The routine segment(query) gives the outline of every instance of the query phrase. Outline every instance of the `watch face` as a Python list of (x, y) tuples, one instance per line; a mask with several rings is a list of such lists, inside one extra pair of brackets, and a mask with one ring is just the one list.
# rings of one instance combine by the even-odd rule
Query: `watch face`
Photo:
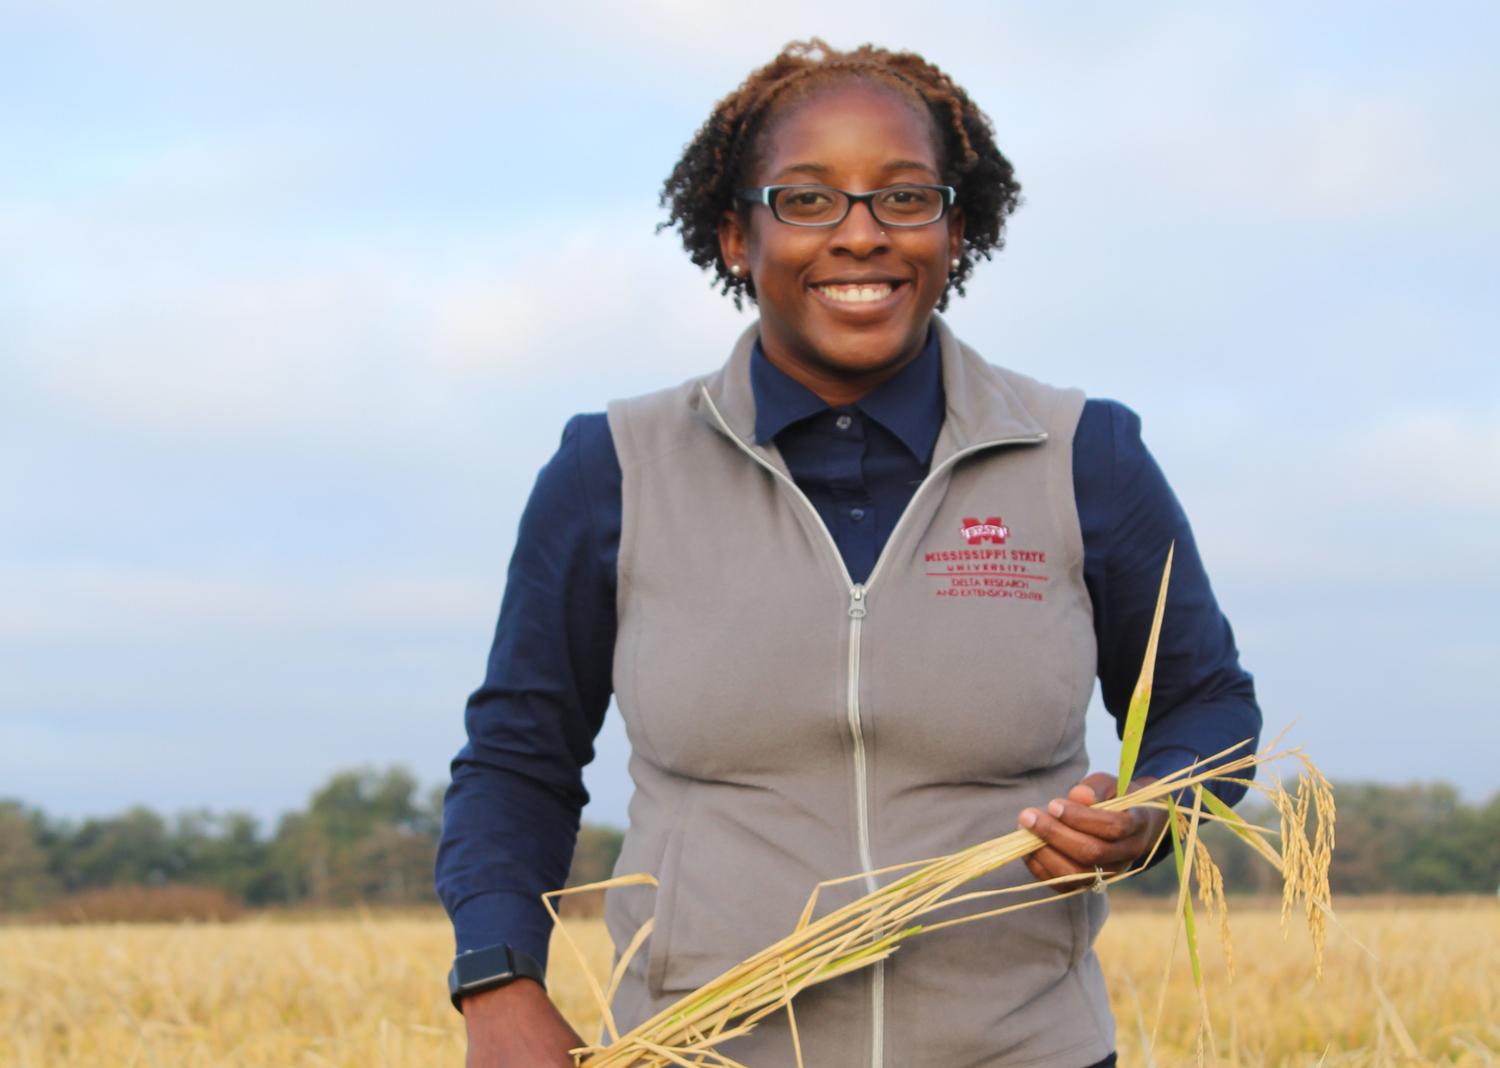
[(462, 953), (456, 958), (449, 974), (449, 992), (455, 1007), (461, 1010), (460, 1001), (463, 996), (488, 990), (520, 977), (531, 978), (545, 985), (543, 972), (538, 962), (522, 951), (513, 949), (505, 944)]
[(460, 987), (490, 979), (508, 978), (515, 975), (509, 946), (499, 945), (460, 954), (454, 961), (454, 972)]

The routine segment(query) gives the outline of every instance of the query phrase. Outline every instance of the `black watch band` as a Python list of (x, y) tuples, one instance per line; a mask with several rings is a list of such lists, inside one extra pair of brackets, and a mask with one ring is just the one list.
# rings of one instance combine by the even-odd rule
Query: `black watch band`
[(523, 951), (504, 944), (500, 944), (461, 953), (455, 958), (448, 977), (450, 998), (455, 1008), (462, 1013), (461, 1002), (463, 997), (498, 987), (518, 978), (530, 978), (545, 986), (544, 972), (540, 964), (532, 957)]

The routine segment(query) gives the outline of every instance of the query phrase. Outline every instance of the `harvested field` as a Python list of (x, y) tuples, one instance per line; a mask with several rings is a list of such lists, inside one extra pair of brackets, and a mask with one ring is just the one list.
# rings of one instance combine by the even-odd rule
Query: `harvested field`
[[(462, 1063), (462, 1023), (446, 1001), (442, 980), (450, 954), (449, 930), (439, 913), (254, 917), (230, 924), (0, 927), (0, 1065), (133, 1068), (334, 1066), (400, 1068)], [(1214, 1022), (1214, 1062), (1250, 1066), (1435, 1063), (1478, 1066), (1500, 1062), (1500, 903), (1491, 899), (1338, 902), (1344, 929), (1331, 931), (1324, 979), (1315, 981), (1308, 944), (1295, 925), (1284, 943), (1276, 910), (1262, 902), (1231, 903), (1235, 977), (1231, 986), (1211, 937), (1204, 962)], [(1163, 965), (1172, 937), (1170, 914), (1122, 898), (1098, 945), (1115, 999), (1122, 1064), (1148, 1064), (1142, 1048), (1156, 1017)], [(1155, 1048), (1158, 1066), (1195, 1062), (1198, 1004), (1181, 941)], [(596, 1013), (566, 951), (554, 947), (553, 992), (585, 1034), (596, 1026)], [(602, 972), (610, 951), (600, 920), (569, 921)], [(1378, 958), (1378, 965), (1353, 942), (1356, 938)]]

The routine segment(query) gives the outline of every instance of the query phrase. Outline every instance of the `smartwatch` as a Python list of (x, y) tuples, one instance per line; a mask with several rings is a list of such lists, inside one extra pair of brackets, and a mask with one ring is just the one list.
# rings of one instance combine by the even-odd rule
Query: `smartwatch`
[(530, 978), (545, 986), (544, 972), (540, 964), (524, 951), (502, 944), (462, 952), (455, 958), (448, 977), (450, 998), (455, 1008), (462, 1013), (461, 1002), (463, 997), (496, 988), (518, 978)]

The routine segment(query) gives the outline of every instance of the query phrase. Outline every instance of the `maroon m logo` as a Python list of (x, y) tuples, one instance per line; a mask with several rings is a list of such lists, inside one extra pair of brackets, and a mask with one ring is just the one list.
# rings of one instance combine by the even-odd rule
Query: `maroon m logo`
[(1009, 530), (1003, 523), (1000, 516), (990, 516), (981, 523), (977, 518), (963, 518), (960, 532), (970, 545), (977, 545), (987, 540), (995, 544), (1004, 544), (1009, 534)]

